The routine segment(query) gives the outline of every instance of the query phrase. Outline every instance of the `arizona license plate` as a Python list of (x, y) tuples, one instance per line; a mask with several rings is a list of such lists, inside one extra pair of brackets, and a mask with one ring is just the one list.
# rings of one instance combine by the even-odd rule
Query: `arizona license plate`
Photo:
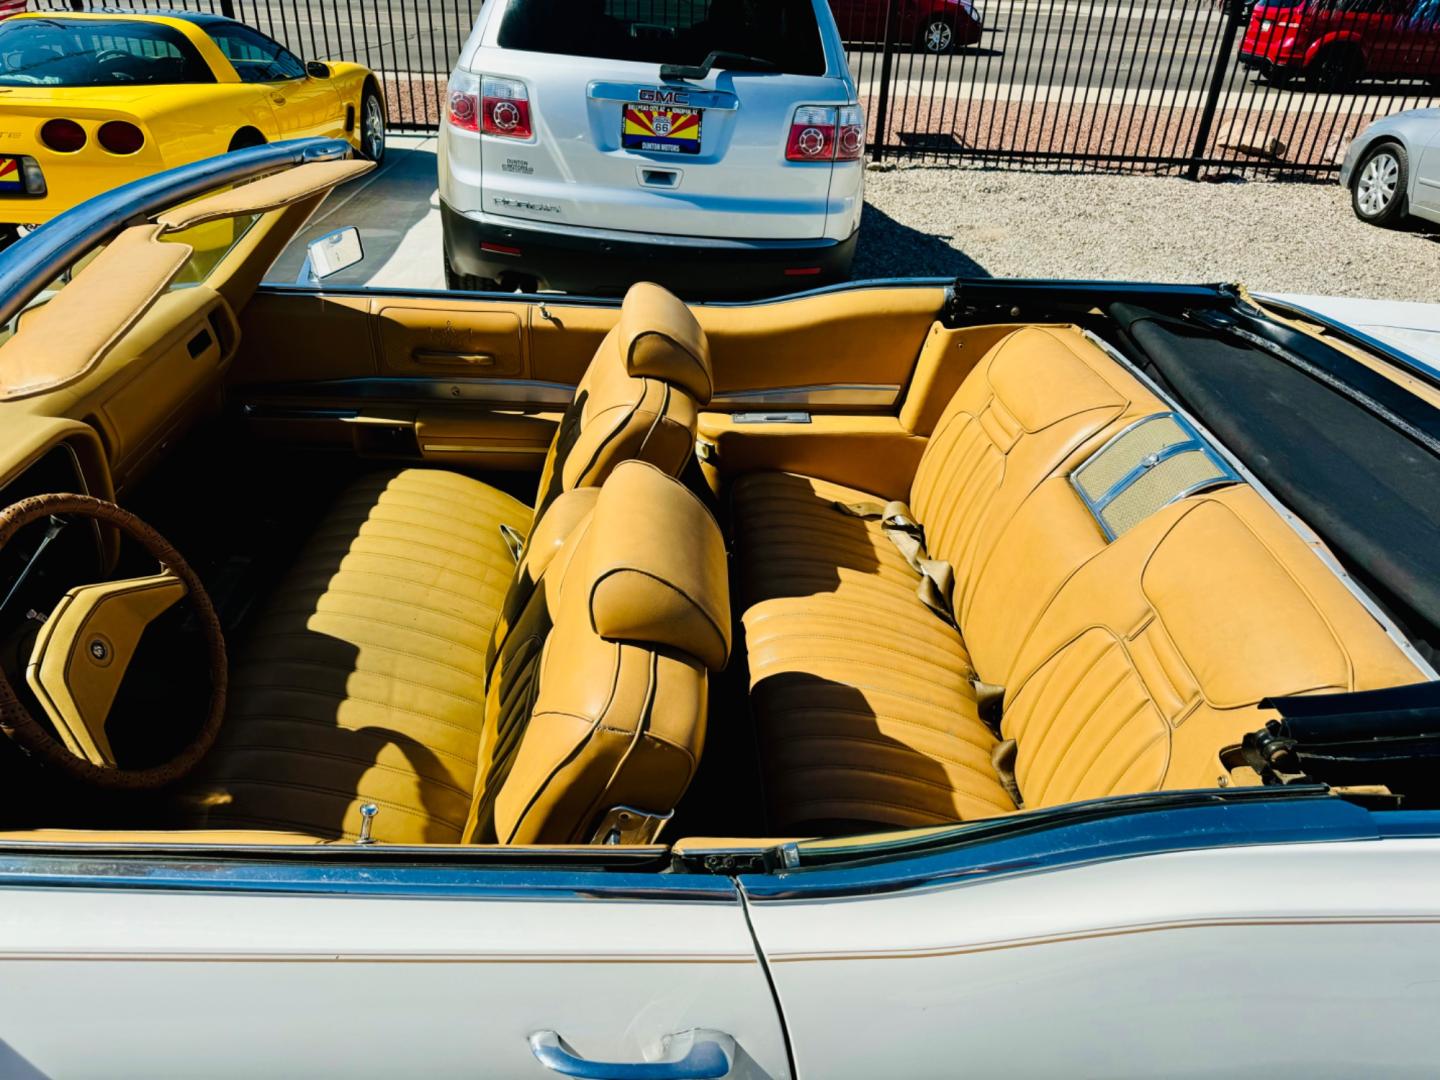
[(0, 157), (0, 194), (25, 194), (25, 186), (19, 159), (11, 157)]
[(694, 108), (629, 104), (624, 107), (622, 131), (622, 146), (626, 149), (665, 153), (698, 154), (701, 149), (702, 110)]

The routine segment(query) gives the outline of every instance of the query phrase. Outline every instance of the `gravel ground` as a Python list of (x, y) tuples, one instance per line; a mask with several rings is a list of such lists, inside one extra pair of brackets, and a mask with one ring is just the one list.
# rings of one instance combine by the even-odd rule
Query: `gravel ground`
[(1396, 231), (1361, 224), (1352, 214), (1347, 193), (1336, 185), (1260, 181), (1208, 183), (1165, 177), (1032, 173), (964, 168), (902, 166), (867, 174), (867, 203), (854, 270), (855, 278), (956, 274), (1197, 282), (1238, 281), (1258, 290), (1440, 303), (1440, 227), (1418, 222)]

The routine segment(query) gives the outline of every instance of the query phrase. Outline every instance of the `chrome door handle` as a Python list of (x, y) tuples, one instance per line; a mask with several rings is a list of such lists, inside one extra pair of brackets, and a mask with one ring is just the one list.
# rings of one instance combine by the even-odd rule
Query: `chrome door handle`
[(663, 1041), (664, 1056), (660, 1060), (640, 1063), (612, 1063), (591, 1061), (570, 1052), (557, 1032), (550, 1030), (536, 1032), (528, 1038), (534, 1056), (550, 1070), (561, 1075), (589, 1080), (719, 1080), (729, 1074), (735, 1057), (735, 1042), (729, 1035), (705, 1029), (695, 1029), (667, 1036)]

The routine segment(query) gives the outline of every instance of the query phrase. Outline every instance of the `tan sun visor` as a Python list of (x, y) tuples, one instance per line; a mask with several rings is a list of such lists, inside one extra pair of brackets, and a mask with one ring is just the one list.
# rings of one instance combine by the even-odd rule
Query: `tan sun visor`
[(0, 346), (0, 401), (25, 397), (73, 382), (91, 370), (155, 303), (194, 253), (189, 244), (161, 241), (162, 225), (144, 225), (122, 231), (47, 302), (26, 312), (17, 333)]
[(374, 162), (355, 159), (345, 159), (300, 165), (166, 211), (155, 219), (169, 232), (176, 232), (211, 221), (245, 215), (257, 215), (288, 206), (320, 194), (371, 171), (375, 166)]

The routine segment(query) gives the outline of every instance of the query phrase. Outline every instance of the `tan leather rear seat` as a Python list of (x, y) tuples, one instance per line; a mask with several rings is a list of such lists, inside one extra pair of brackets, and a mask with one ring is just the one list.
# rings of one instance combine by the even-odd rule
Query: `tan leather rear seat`
[[(746, 646), (774, 829), (829, 831), (866, 825), (919, 826), (986, 816), (1016, 808), (992, 761), (1000, 741), (981, 718), (976, 683), (1004, 687), (1002, 735), (1017, 742), (1016, 778), (1025, 806), (1180, 784), (1212, 786), (1220, 746), (1259, 724), (1254, 702), (1308, 681), (1330, 686), (1337, 666), (1290, 645), (1263, 603), (1297, 608), (1323, 594), (1325, 604), (1303, 618), (1342, 628), (1336, 649), (1353, 650), (1351, 685), (1387, 685), (1417, 674), (1354, 598), (1251, 490), (1242, 488), (1177, 504), (1110, 544), (1070, 483), (1070, 472), (1138, 418), (1166, 411), (1159, 400), (1074, 328), (1019, 330), (999, 343), (956, 392), (921, 461), (908, 502), (934, 556), (953, 565), (955, 630), (916, 599), (917, 576), (874, 522), (843, 514), (833, 505), (875, 502), (875, 496), (803, 477), (761, 473), (736, 482), (734, 505)], [(1138, 609), (1101, 633), (1108, 607), (1152, 582), (1157, 553), (1161, 565), (1194, 566), (1196, 586), (1210, 569), (1220, 575), (1209, 593), (1232, 604), (1208, 610), (1215, 631), (1180, 650), (1144, 627), (1165, 625), (1171, 607), (1193, 627), (1196, 601), (1178, 583), (1143, 616)], [(1266, 537), (1259, 549), (1233, 528), (1207, 545), (1155, 531), (1208, 498), (1215, 505), (1252, 502), (1244, 518)], [(1190, 683), (1175, 673), (1168, 684), (1121, 672), (1133, 660), (1147, 676), (1195, 663), (1246, 674), (1243, 694), (1232, 678), (1225, 695), (1172, 700)], [(1265, 663), (1246, 661), (1243, 631), (1262, 624), (1276, 637)], [(1221, 589), (1253, 572), (1264, 577), (1268, 588)], [(1280, 584), (1280, 573), (1307, 584), (1297, 598)], [(1286, 648), (1297, 677), (1277, 661), (1274, 650)], [(1257, 550), (1278, 561), (1258, 570)], [(1135, 717), (1164, 717), (1147, 726)]]

